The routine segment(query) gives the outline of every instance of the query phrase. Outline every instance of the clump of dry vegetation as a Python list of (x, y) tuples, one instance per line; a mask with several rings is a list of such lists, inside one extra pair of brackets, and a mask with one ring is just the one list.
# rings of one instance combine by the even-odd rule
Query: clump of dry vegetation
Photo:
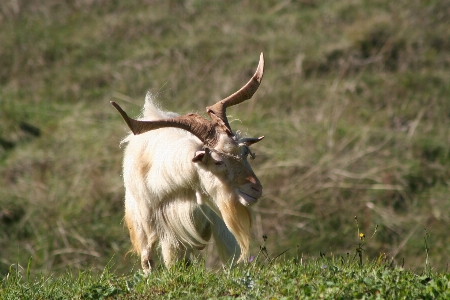
[(367, 232), (378, 223), (378, 232), (367, 252), (376, 256), (381, 252), (413, 269), (424, 267), (423, 227), (430, 231), (430, 264), (445, 269), (450, 241), (446, 232), (449, 226), (450, 129), (450, 4), (446, 1), (375, 1), (364, 3), (352, 1), (239, 1), (211, 3), (199, 0), (157, 2), (149, 0), (133, 1), (18, 1), (0, 3), (0, 219), (0, 274), (5, 274), (12, 263), (26, 265), (31, 256), (36, 269), (46, 272), (58, 272), (68, 268), (102, 268), (111, 260), (119, 271), (129, 270), (136, 261), (126, 254), (130, 246), (123, 224), (120, 141), (127, 129), (109, 104), (110, 99), (121, 102), (135, 115), (139, 114), (147, 89), (156, 95), (165, 107), (183, 114), (198, 106), (198, 111), (242, 85), (251, 74), (260, 52), (266, 53), (265, 79), (254, 99), (228, 112), (235, 119), (233, 127), (245, 131), (250, 127), (253, 135), (264, 134), (267, 138), (255, 148), (258, 156), (252, 165), (265, 188), (264, 196), (255, 208), (255, 241), (264, 234), (272, 237), (267, 245), (278, 253), (290, 248), (286, 255), (294, 255), (297, 250), (311, 256), (324, 252), (343, 254), (354, 250), (354, 216), (358, 216), (362, 232)]

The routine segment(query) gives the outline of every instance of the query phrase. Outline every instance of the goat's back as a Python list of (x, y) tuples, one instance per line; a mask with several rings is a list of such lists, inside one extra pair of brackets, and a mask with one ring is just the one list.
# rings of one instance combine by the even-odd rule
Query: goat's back
[[(195, 167), (192, 160), (196, 151), (201, 149), (202, 145), (201, 141), (196, 137), (187, 131), (180, 129), (169, 127), (151, 131), (138, 135), (129, 134), (123, 141), (126, 145), (123, 167), (123, 172), (125, 188), (140, 198), (144, 196), (149, 197), (158, 198), (151, 201), (162, 201), (164, 197), (169, 197), (179, 193), (190, 194), (187, 196), (195, 196), (195, 187), (198, 183)], [(165, 112), (160, 109), (152, 102), (147, 100), (145, 105), (144, 116), (141, 120), (153, 120), (161, 118), (174, 117), (176, 113)]]

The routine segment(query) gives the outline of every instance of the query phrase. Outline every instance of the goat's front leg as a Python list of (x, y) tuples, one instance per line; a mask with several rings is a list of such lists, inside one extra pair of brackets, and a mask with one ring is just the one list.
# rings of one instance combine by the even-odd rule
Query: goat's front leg
[(191, 262), (190, 259), (191, 249), (187, 249), (183, 246), (179, 244), (178, 245), (174, 245), (171, 243), (167, 241), (161, 241), (161, 247), (163, 259), (164, 263), (167, 268), (169, 268), (174, 265), (177, 261), (184, 261), (188, 266)]
[(240, 248), (234, 236), (229, 230), (224, 222), (218, 215), (214, 213), (210, 215), (212, 230), (213, 239), (217, 248), (219, 255), (220, 259), (223, 264), (231, 263), (235, 263), (238, 259), (240, 255)]

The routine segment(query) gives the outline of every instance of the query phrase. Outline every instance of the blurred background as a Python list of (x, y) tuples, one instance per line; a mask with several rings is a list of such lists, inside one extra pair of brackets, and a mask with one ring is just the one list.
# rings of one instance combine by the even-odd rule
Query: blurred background
[[(118, 146), (128, 128), (108, 101), (115, 100), (132, 116), (139, 116), (147, 91), (153, 93), (163, 107), (182, 114), (192, 112), (204, 114), (206, 106), (230, 94), (246, 83), (256, 68), (260, 52), (265, 53), (266, 65), (263, 83), (253, 99), (227, 111), (233, 127), (254, 136), (265, 135), (264, 141), (254, 146), (257, 157), (251, 164), (264, 186), (264, 196), (254, 208), (253, 254), (257, 254), (265, 233), (269, 253), (274, 256), (286, 250), (285, 257), (317, 257), (321, 252), (329, 256), (353, 255), (359, 241), (355, 215), (360, 229), (369, 240), (378, 224), (377, 232), (365, 247), (364, 258), (377, 259), (380, 255), (411, 270), (423, 270), (426, 258), (425, 231), (429, 232), (429, 262), (434, 270), (447, 271), (450, 249), (450, 50), (450, 2), (445, 0), (359, 0), (216, 1), (190, 0), (153, 1), (97, 0), (12, 0), (0, 2), (0, 275), (4, 275), (13, 263), (26, 267), (31, 256), (31, 268), (37, 272), (58, 274), (69, 269), (103, 269), (108, 263), (119, 273), (139, 268), (138, 258), (127, 253), (131, 246), (123, 220), (124, 191), (121, 179), (122, 149)], [(205, 255), (210, 260), (215, 256), (210, 248)]]

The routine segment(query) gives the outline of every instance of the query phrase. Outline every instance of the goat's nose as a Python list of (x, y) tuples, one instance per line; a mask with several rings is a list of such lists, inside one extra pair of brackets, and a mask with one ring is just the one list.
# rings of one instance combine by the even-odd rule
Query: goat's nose
[(256, 192), (261, 193), (262, 191), (262, 185), (258, 182), (253, 184), (252, 184), (251, 188)]
[(256, 198), (260, 198), (262, 195), (262, 190), (263, 188), (260, 182), (259, 181), (255, 183), (252, 183), (248, 186), (252, 192), (252, 193)]
[(251, 183), (255, 185), (260, 185), (259, 180), (254, 176), (249, 176), (245, 179)]
[(244, 189), (248, 193), (257, 198), (261, 197), (263, 188), (259, 180), (256, 176), (246, 176), (241, 179), (239, 183), (239, 186)]

